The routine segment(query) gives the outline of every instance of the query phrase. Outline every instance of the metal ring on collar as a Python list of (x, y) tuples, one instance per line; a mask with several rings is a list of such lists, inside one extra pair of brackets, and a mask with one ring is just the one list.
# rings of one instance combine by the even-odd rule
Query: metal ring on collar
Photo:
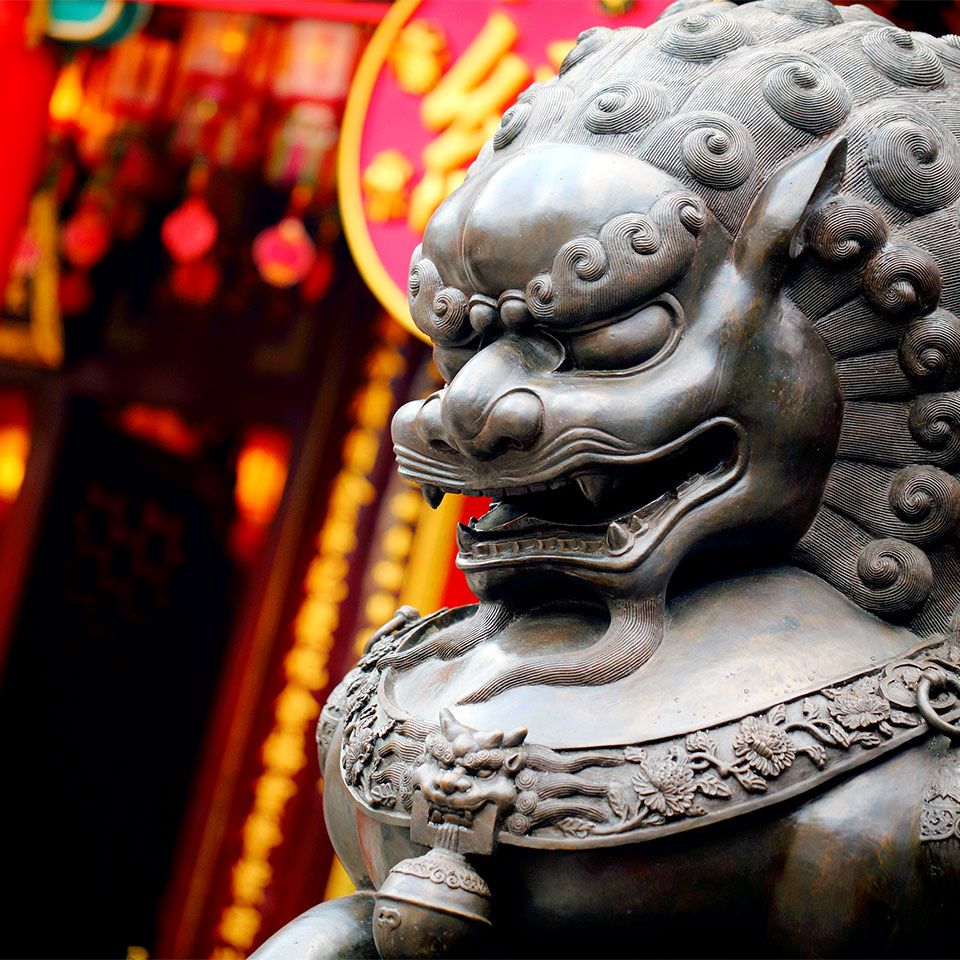
[(918, 707), (925, 721), (933, 728), (953, 738), (960, 738), (960, 727), (943, 719), (936, 711), (930, 699), (931, 691), (942, 692), (952, 687), (956, 693), (960, 693), (960, 680), (938, 667), (932, 666), (924, 670), (920, 680), (917, 692), (917, 701)]

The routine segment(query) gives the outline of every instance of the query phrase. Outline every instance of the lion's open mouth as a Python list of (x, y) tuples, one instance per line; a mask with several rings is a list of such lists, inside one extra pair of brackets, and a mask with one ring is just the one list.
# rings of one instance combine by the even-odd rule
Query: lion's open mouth
[(589, 472), (585, 471), (541, 484), (491, 491), (494, 501), (485, 516), (458, 527), (459, 565), (465, 570), (509, 560), (570, 560), (607, 565), (622, 559), (631, 565), (689, 510), (727, 489), (741, 475), (745, 458), (745, 434), (735, 422), (723, 419), (704, 424), (675, 441), (626, 465), (604, 464)]

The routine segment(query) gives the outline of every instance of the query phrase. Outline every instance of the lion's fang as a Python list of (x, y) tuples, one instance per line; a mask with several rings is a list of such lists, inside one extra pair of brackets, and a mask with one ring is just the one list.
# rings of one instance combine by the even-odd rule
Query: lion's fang
[(436, 509), (442, 501), (445, 495), (443, 490), (436, 486), (431, 484), (420, 484), (421, 491), (425, 499), (432, 509)]
[(610, 478), (599, 474), (592, 474), (575, 478), (576, 481), (585, 498), (595, 507), (600, 504), (611, 484)]
[(610, 551), (616, 553), (620, 552), (626, 548), (630, 542), (630, 536), (627, 530), (621, 523), (615, 521), (609, 524), (606, 533), (606, 543)]

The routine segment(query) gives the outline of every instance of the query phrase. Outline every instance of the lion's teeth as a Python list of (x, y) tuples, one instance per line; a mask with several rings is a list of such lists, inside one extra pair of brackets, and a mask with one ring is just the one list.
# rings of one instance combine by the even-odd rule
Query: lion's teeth
[(656, 514), (663, 508), (673, 500), (670, 492), (663, 494), (646, 505), (637, 512), (637, 516), (642, 519), (649, 518)]
[(491, 508), (474, 526), (477, 531), (484, 532), (498, 530), (527, 516), (527, 512), (509, 502), (496, 502), (491, 504)]
[(600, 474), (592, 474), (575, 478), (576, 482), (584, 496), (593, 506), (598, 506), (602, 500), (610, 486), (611, 482), (609, 478)]
[(469, 552), (472, 544), (472, 538), (467, 527), (465, 527), (462, 523), (458, 523), (456, 533), (458, 546), (462, 552)]
[(626, 528), (619, 522), (615, 521), (609, 524), (606, 533), (606, 543), (611, 552), (617, 553), (625, 549), (630, 544), (630, 535)]
[(485, 491), (486, 495), (496, 494), (493, 499), (515, 499), (526, 495), (531, 492), (531, 488), (526, 486), (515, 486), (513, 487), (494, 488), (489, 491)]
[(679, 498), (684, 495), (686, 491), (700, 484), (704, 479), (701, 474), (693, 474), (677, 487), (676, 492)]
[(436, 509), (440, 504), (445, 496), (444, 491), (435, 485), (422, 483), (420, 485), (423, 496), (432, 509)]

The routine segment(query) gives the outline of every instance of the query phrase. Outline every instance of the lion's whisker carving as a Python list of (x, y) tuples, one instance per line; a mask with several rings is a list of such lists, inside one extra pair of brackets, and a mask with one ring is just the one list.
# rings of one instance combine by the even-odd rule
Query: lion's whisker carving
[(398, 460), (408, 465), (425, 469), (426, 475), (437, 477), (446, 477), (454, 483), (460, 483), (460, 476), (456, 468), (447, 465), (442, 461), (424, 454), (420, 454), (401, 445), (397, 444), (394, 448)]
[(641, 600), (623, 599), (611, 600), (609, 604), (611, 617), (609, 627), (596, 643), (585, 650), (537, 658), (501, 673), (475, 691), (459, 700), (460, 704), (483, 702), (509, 689), (524, 685), (603, 685), (622, 679), (640, 668), (656, 650), (663, 636), (664, 604), (662, 597)]
[(500, 631), (510, 619), (512, 615), (509, 607), (504, 603), (481, 602), (474, 616), (437, 636), (406, 651), (397, 652), (385, 662), (398, 671), (404, 671), (433, 657), (443, 660), (453, 659), (469, 651)]

